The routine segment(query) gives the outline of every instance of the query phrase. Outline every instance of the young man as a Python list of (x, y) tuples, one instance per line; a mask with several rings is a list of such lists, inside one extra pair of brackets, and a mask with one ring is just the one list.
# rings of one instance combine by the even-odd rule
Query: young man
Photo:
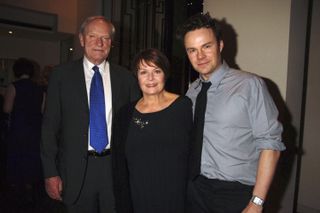
[(69, 213), (108, 213), (115, 212), (112, 184), (111, 163), (110, 151), (112, 118), (114, 114), (120, 107), (129, 102), (139, 98), (139, 90), (136, 80), (127, 70), (111, 63), (107, 60), (110, 52), (113, 35), (115, 31), (112, 23), (101, 16), (88, 17), (81, 26), (79, 36), (81, 45), (84, 51), (84, 58), (56, 67), (50, 76), (48, 89), (47, 104), (43, 120), (42, 133), (41, 155), (45, 179), (45, 184), (48, 195), (54, 199), (63, 201), (66, 205)]
[[(199, 74), (199, 79), (192, 83), (186, 95), (193, 100), (195, 117), (194, 146), (192, 150), (190, 171), (191, 177), (189, 188), (189, 211), (196, 213), (209, 213), (262, 212), (263, 204), (273, 177), (280, 154), (285, 148), (281, 141), (282, 125), (277, 121), (278, 111), (263, 81), (256, 75), (230, 68), (223, 60), (221, 55), (224, 45), (218, 23), (207, 14), (198, 14), (190, 18), (179, 28), (178, 33), (183, 40), (188, 57), (193, 67)], [(205, 108), (203, 122), (199, 117), (200, 99)], [(207, 91), (203, 90), (199, 96), (200, 91), (207, 86)], [(201, 97), (205, 97), (205, 103)]]

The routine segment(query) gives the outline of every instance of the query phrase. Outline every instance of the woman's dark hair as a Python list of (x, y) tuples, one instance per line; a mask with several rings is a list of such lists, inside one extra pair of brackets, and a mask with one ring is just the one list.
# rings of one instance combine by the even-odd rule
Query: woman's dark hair
[(217, 21), (211, 17), (209, 13), (208, 12), (205, 14), (199, 13), (188, 18), (186, 22), (181, 25), (176, 31), (176, 35), (178, 39), (183, 41), (185, 36), (188, 32), (203, 28), (206, 28), (211, 29), (216, 37), (218, 43), (221, 41), (222, 37), (221, 29)]
[(150, 66), (152, 66), (154, 65), (158, 67), (163, 71), (165, 76), (165, 80), (167, 80), (170, 74), (170, 64), (168, 58), (159, 50), (154, 48), (151, 48), (143, 50), (136, 55), (133, 61), (133, 71), (135, 76), (137, 76), (138, 71), (140, 67), (141, 63), (145, 63)]
[(34, 73), (35, 69), (34, 65), (32, 61), (26, 58), (20, 58), (16, 60), (13, 65), (13, 72), (15, 76), (15, 77), (19, 78), (23, 75), (29, 75), (27, 76), (32, 77)]

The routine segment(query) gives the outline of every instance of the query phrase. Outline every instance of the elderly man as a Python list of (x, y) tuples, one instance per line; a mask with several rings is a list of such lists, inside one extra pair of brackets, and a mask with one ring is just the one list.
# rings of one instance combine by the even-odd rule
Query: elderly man
[(51, 198), (62, 201), (66, 204), (68, 212), (81, 213), (102, 213), (115, 212), (112, 184), (111, 163), (111, 139), (112, 119), (115, 112), (123, 105), (138, 98), (140, 94), (136, 80), (127, 70), (109, 62), (108, 59), (115, 30), (113, 24), (101, 16), (94, 16), (86, 19), (80, 28), (79, 38), (85, 54), (81, 59), (56, 67), (50, 77), (48, 89), (47, 103), (44, 115), (42, 130), (41, 154), (45, 179), (46, 191)]

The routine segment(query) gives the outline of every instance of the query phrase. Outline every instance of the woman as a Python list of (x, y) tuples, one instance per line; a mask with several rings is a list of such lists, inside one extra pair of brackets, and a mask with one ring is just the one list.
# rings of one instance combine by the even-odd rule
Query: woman
[(169, 62), (165, 55), (156, 49), (148, 49), (139, 53), (134, 60), (134, 72), (137, 78), (143, 95), (141, 99), (121, 109), (117, 115), (115, 123), (114, 136), (112, 147), (114, 183), (114, 189), (117, 213), (127, 213), (131, 212), (144, 213), (183, 213), (186, 192), (188, 159), (189, 149), (189, 140), (192, 123), (192, 105), (190, 100), (186, 97), (176, 95), (165, 90), (165, 83), (169, 74)]
[(37, 188), (42, 180), (42, 175), (39, 150), (40, 144), (40, 135), (42, 114), (43, 100), (44, 95), (42, 89), (35, 83), (31, 79), (35, 70), (33, 62), (25, 58), (20, 58), (15, 61), (13, 68), (14, 76), (18, 79), (7, 87), (4, 101), (3, 110), (6, 113), (10, 114), (9, 126), (7, 140), (7, 171), (6, 178), (11, 187), (12, 192), (16, 191), (19, 196), (22, 196), (22, 199), (17, 197), (20, 202), (24, 202), (23, 199), (31, 199)]

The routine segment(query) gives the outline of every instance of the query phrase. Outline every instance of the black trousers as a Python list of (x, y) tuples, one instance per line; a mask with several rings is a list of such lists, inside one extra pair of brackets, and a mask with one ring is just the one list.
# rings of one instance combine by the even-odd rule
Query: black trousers
[(111, 156), (109, 155), (101, 157), (89, 156), (88, 159), (88, 163), (86, 175), (83, 187), (78, 200), (75, 205), (70, 205), (66, 206), (68, 213), (115, 213), (112, 177)]
[(252, 195), (253, 186), (244, 185), (238, 182), (223, 181), (215, 179), (209, 179), (205, 177), (200, 175), (193, 181), (189, 182), (188, 189), (188, 193), (187, 212), (190, 213), (240, 213), (247, 205), (251, 199)]

